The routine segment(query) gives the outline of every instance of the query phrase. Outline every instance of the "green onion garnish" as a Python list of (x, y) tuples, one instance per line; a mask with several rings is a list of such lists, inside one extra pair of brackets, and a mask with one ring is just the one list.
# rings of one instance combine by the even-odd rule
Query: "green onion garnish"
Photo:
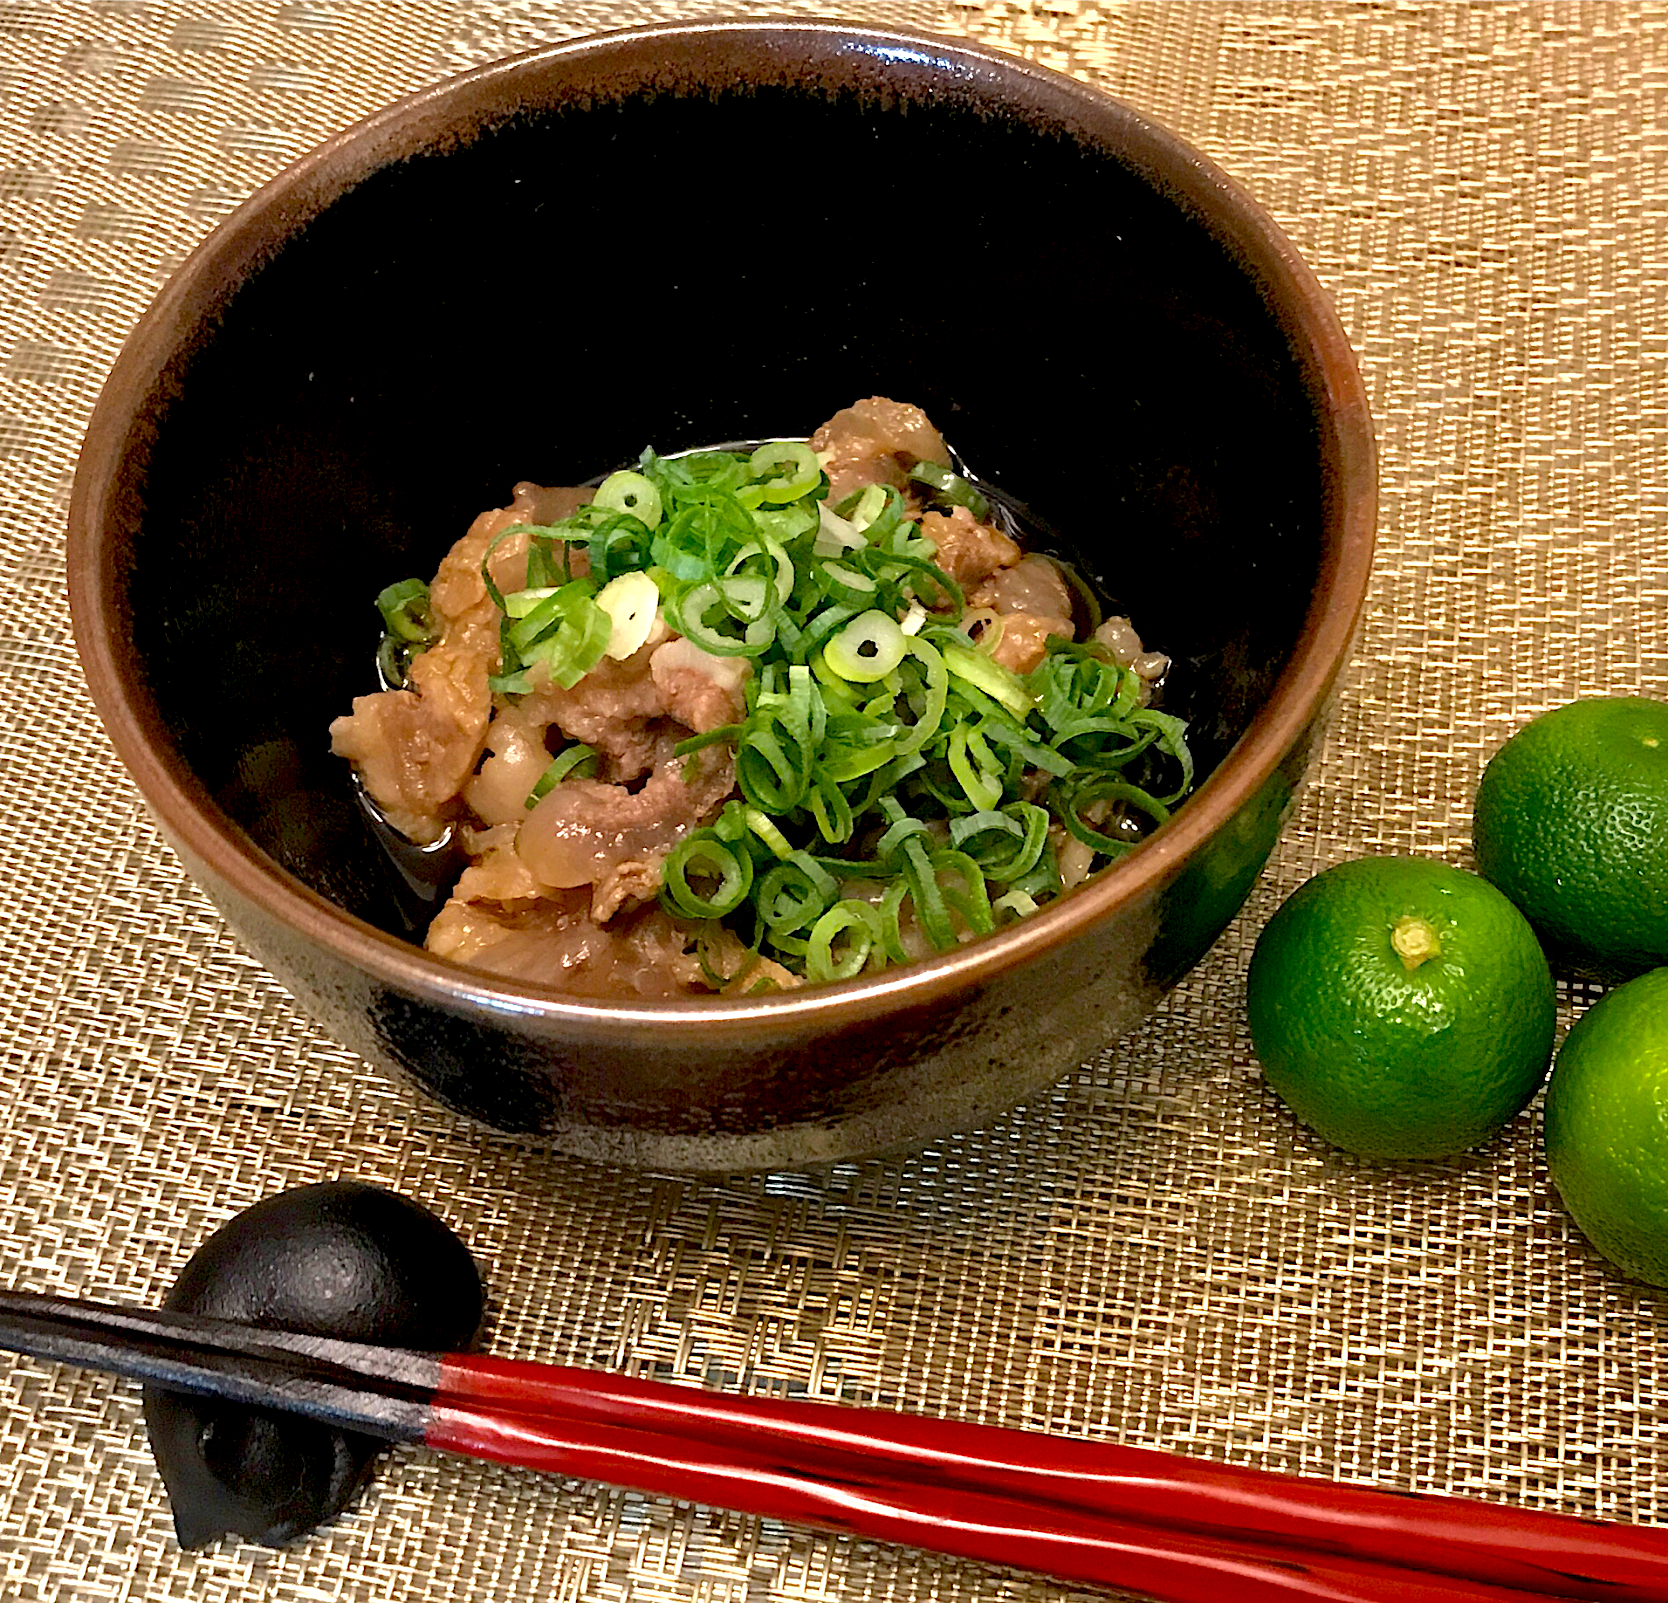
[(758, 484), (763, 502), (776, 505), (801, 500), (822, 483), (822, 469), (814, 453), (802, 442), (783, 441), (764, 444), (753, 452), (748, 463), (749, 473)]
[(431, 647), (439, 639), (439, 630), (431, 610), (429, 586), (420, 579), (412, 578), (388, 586), (377, 597), (376, 604), (384, 623), (384, 634), (378, 649), (378, 668), (383, 681), (391, 688), (401, 688), (412, 658)]
[(633, 515), (644, 527), (652, 530), (660, 521), (662, 506), (661, 494), (651, 480), (639, 473), (622, 471), (609, 476), (598, 489), (592, 504), (607, 510)]
[(663, 866), (663, 897), (676, 912), (687, 918), (718, 918), (736, 911), (752, 887), (753, 869), (750, 853), (718, 838), (712, 831), (703, 831), (685, 838), (668, 855)]
[(895, 619), (878, 610), (869, 610), (845, 625), (827, 643), (823, 651), (823, 659), (836, 675), (847, 681), (865, 683), (881, 680), (898, 668), (907, 653), (908, 640)]
[[(681, 742), (680, 756), (720, 743), (733, 750), (737, 793), (713, 823), (685, 834), (664, 859), (660, 904), (693, 935), (712, 983), (747, 990), (750, 970), (766, 959), (814, 981), (839, 981), (910, 959), (924, 940), (940, 952), (1034, 911), (1062, 890), (1055, 846), (1072, 837), (1094, 849), (1097, 866), (1122, 855), (1190, 791), (1194, 774), (1181, 720), (1141, 705), (1142, 682), (1098, 647), (1053, 640), (1035, 672), (1016, 676), (968, 638), (964, 597), (897, 489), (870, 485), (830, 507), (826, 474), (804, 443), (785, 440), (744, 453), (710, 451), (666, 459), (646, 450), (635, 468), (610, 475), (591, 504), (557, 525), (514, 525), (496, 539), (480, 570), (500, 617), (501, 659), (490, 682), (495, 697), (516, 699), (553, 683), (570, 688), (608, 656), (622, 661), (649, 639), (656, 615), (710, 654), (749, 659), (743, 717)], [(398, 686), (412, 657), (438, 638), (426, 587), (413, 579), (382, 592), (384, 678)], [(951, 470), (925, 462), (911, 472), (930, 505), (990, 512), (978, 489)], [(575, 742), (555, 756), (527, 799), (529, 809), (567, 778), (596, 773), (596, 752)], [(504, 594), (488, 565), (507, 538), (526, 540), (526, 579)]]
[(580, 743), (574, 743), (557, 755), (536, 782), (525, 801), (525, 807), (530, 810), (561, 781), (571, 774), (580, 777), (595, 777), (598, 754), (593, 747)]
[(909, 478), (931, 490), (930, 502), (937, 505), (964, 506), (977, 520), (984, 521), (989, 515), (989, 501), (970, 481), (938, 463), (923, 461), (911, 470)]

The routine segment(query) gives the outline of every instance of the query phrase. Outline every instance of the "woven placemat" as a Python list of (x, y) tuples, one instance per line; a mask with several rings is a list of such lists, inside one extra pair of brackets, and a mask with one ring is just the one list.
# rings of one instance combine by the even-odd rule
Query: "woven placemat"
[[(709, 13), (713, 7), (620, 0), (258, 0), (228, 4), (52, 0), (0, 6), (0, 937), (7, 1096), (0, 1103), (0, 1281), (109, 1298), (156, 1299), (202, 1234), (277, 1187), (351, 1172), (408, 1191), (452, 1220), (490, 1271), (497, 1350), (1179, 1448), (1212, 1458), (1639, 1520), (1668, 1520), (1664, 1299), (1605, 1270), (1549, 1194), (1533, 1108), (1486, 1151), (1449, 1163), (1386, 1171), (1353, 1163), (1303, 1132), (1262, 1085), (1242, 1021), (1242, 978), (1254, 934), (1282, 897), (1318, 867), (1369, 851), (1412, 850), (1467, 863), (1470, 795), (1485, 757), (1528, 715), (1581, 693), (1668, 691), (1668, 12), (1656, 5), (1152, 5), (1111, 0), (907, 0), (842, 8), (851, 16), (969, 34), (1106, 86), (1214, 155), (1275, 213), (1334, 295), (1370, 384), (1383, 458), (1382, 556), (1351, 689), (1301, 810), (1241, 919), (1150, 1024), (1002, 1122), (905, 1159), (715, 1185), (593, 1168), (463, 1124), (386, 1082), (306, 1023), (187, 882), (112, 755), (80, 682), (63, 598), (62, 527), (80, 432), (123, 335), (181, 256), (255, 186), (327, 133), (409, 89), (493, 56), (601, 27)], [(177, 1551), (131, 1386), (0, 1360), (0, 1601), (341, 1600), (964, 1599), (1060, 1596), (1048, 1583), (589, 1486), (399, 1451), (354, 1514), (291, 1550)], [(825, 14), (817, 0), (771, 0), (769, 13)], [(1592, 996), (1566, 987), (1563, 1023)]]

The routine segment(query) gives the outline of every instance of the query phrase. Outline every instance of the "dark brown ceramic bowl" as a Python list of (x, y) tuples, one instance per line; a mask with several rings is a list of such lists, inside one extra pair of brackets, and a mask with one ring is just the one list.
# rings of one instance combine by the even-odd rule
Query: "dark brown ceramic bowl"
[[(1132, 1026), (1219, 935), (1266, 859), (1346, 656), (1369, 572), (1375, 477), (1367, 402), (1344, 335), (1318, 284), (1268, 217), (1212, 163), (1124, 106), (1064, 77), (971, 47), (839, 25), (707, 24), (597, 37), (496, 64), (413, 96), (328, 142), (253, 197), (189, 260), (138, 325), (96, 409), (75, 485), (69, 542), (73, 615), (87, 678), (117, 748), (186, 864), (244, 941), (334, 1036), (476, 1119), (618, 1162), (706, 1170), (810, 1164), (918, 1142), (1011, 1105)], [(574, 483), (656, 449), (805, 432), (840, 404), (874, 392), (921, 403), (975, 470), (1033, 508), (1176, 664), (1166, 705), (1188, 716), (1206, 782), (1171, 822), (1113, 871), (1013, 929), (927, 964), (844, 985), (745, 1001), (600, 1005), (462, 970), (427, 955), (325, 736), (329, 721), (372, 685), (376, 591), (394, 577), (427, 572), (480, 508), (504, 503), (516, 479)]]

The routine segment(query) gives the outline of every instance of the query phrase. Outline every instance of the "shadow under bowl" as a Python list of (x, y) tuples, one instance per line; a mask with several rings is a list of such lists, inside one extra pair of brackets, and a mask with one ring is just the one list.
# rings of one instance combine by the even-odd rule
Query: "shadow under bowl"
[[(464, 1114), (603, 1160), (704, 1171), (814, 1164), (915, 1143), (1009, 1107), (1136, 1023), (1226, 927), (1271, 849), (1347, 655), (1368, 576), (1375, 501), (1367, 401), (1343, 332), (1314, 278), (1270, 219), (1209, 161), (1116, 101), (1062, 76), (971, 47), (848, 26), (713, 23), (602, 36), (504, 61), (414, 95), (326, 143), (253, 197), (194, 254), (139, 323), (97, 404), (76, 480), (70, 522), (70, 599), (85, 672), (114, 744), (186, 865), (241, 938), (331, 1034)], [(927, 963), (840, 985), (759, 999), (604, 1005), (464, 970), (422, 952), (420, 914), (371, 835), (325, 730), (373, 682), (374, 594), (391, 579), (428, 572), (481, 508), (504, 503), (515, 480), (572, 484), (657, 450), (806, 432), (838, 406), (872, 393), (920, 403), (970, 465), (1063, 534), (1068, 554), (1175, 664), (1165, 705), (1188, 719), (1203, 786), (1145, 845), (1098, 879), (1009, 930)]]

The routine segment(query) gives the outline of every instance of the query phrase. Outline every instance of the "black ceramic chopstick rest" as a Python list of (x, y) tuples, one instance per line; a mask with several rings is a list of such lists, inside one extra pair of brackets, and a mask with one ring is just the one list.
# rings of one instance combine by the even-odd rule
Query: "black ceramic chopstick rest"
[[(208, 1238), (187, 1262), (165, 1303), (166, 1308), (277, 1329), (435, 1352), (468, 1350), (478, 1341), (484, 1316), (484, 1289), (478, 1269), (466, 1246), (435, 1214), (406, 1198), (365, 1183), (342, 1180), (285, 1191), (253, 1204)], [(383, 1440), (272, 1410), (146, 1387), (143, 1404), (152, 1450), (170, 1498), (179, 1543), (198, 1548), (231, 1533), (274, 1547), (292, 1541), (342, 1510), (365, 1480)]]

